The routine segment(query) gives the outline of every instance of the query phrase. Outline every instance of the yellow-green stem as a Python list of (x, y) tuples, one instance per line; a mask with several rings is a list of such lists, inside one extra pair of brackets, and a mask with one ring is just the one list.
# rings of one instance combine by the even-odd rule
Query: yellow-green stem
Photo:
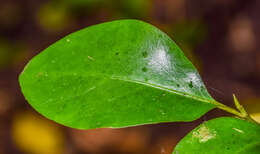
[[(245, 119), (252, 122), (259, 124), (258, 122), (257, 122), (253, 119), (246, 113), (244, 109), (243, 108), (243, 112), (240, 112), (235, 109), (234, 109), (219, 102), (215, 101), (213, 102), (211, 102), (217, 106), (217, 108), (218, 108), (227, 112), (235, 115), (239, 117), (240, 118)], [(240, 104), (239, 105), (242, 107)]]

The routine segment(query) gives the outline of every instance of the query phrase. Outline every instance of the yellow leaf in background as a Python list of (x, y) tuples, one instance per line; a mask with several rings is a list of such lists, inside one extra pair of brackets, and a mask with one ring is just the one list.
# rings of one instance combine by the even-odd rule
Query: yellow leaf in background
[(14, 142), (20, 150), (32, 154), (59, 154), (63, 153), (64, 147), (64, 138), (62, 130), (56, 125), (50, 121), (44, 119), (35, 114), (26, 111), (15, 115), (13, 120), (12, 127), (12, 137)]
[(246, 110), (254, 120), (260, 123), (260, 98), (251, 98), (249, 99), (248, 99), (242, 102), (242, 104), (245, 108)]
[(52, 32), (61, 31), (65, 29), (70, 25), (72, 24), (70, 13), (69, 13), (67, 8), (66, 5), (63, 5), (59, 3), (51, 2), (49, 2), (41, 6), (36, 15), (36, 20), (37, 22), (43, 30), (45, 30), (48, 32)]
[(260, 112), (258, 113), (253, 113), (249, 115), (253, 118), (253, 119), (259, 123), (260, 123)]

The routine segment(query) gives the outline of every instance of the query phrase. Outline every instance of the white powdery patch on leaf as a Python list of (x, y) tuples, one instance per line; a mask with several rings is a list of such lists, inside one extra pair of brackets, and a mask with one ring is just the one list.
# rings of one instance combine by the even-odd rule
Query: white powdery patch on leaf
[(200, 128), (192, 133), (192, 138), (198, 138), (200, 143), (202, 143), (207, 142), (207, 141), (216, 137), (216, 132), (208, 129), (205, 125), (202, 125)]
[(172, 65), (171, 67), (172, 63), (171, 65), (170, 55), (166, 52), (168, 52), (168, 49), (161, 48), (157, 48), (159, 49), (156, 49), (152, 56), (150, 58), (149, 63), (148, 63), (151, 68), (155, 71), (161, 74), (166, 73), (170, 73), (172, 70)]

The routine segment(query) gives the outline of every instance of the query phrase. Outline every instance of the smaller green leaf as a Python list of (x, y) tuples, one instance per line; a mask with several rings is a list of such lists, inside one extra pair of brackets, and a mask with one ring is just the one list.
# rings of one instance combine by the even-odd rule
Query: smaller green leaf
[(260, 154), (260, 126), (257, 124), (249, 122), (248, 121), (235, 118), (227, 117), (224, 117), (211, 120), (202, 124), (198, 127), (193, 130), (185, 137), (179, 142), (174, 151), (173, 154)]

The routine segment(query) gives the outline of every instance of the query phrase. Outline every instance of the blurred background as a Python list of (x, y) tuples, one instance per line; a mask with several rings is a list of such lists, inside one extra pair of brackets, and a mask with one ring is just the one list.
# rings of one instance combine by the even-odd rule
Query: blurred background
[(139, 19), (151, 23), (168, 34), (181, 48), (198, 69), (210, 93), (218, 100), (232, 107), (232, 93), (235, 93), (240, 101), (256, 120), (260, 121), (260, 42), (260, 5), (260, 1), (254, 0), (166, 0), (0, 0), (0, 154), (171, 154), (174, 147), (183, 136), (203, 121), (227, 114), (219, 110), (213, 110), (194, 122), (188, 123), (169, 123), (141, 126), (119, 129), (99, 129), (84, 131), (64, 127), (44, 118), (33, 110), (25, 100), (21, 93), (18, 82), (18, 76), (27, 62), (35, 55), (56, 41), (70, 33), (88, 26), (107, 21), (130, 18)]

